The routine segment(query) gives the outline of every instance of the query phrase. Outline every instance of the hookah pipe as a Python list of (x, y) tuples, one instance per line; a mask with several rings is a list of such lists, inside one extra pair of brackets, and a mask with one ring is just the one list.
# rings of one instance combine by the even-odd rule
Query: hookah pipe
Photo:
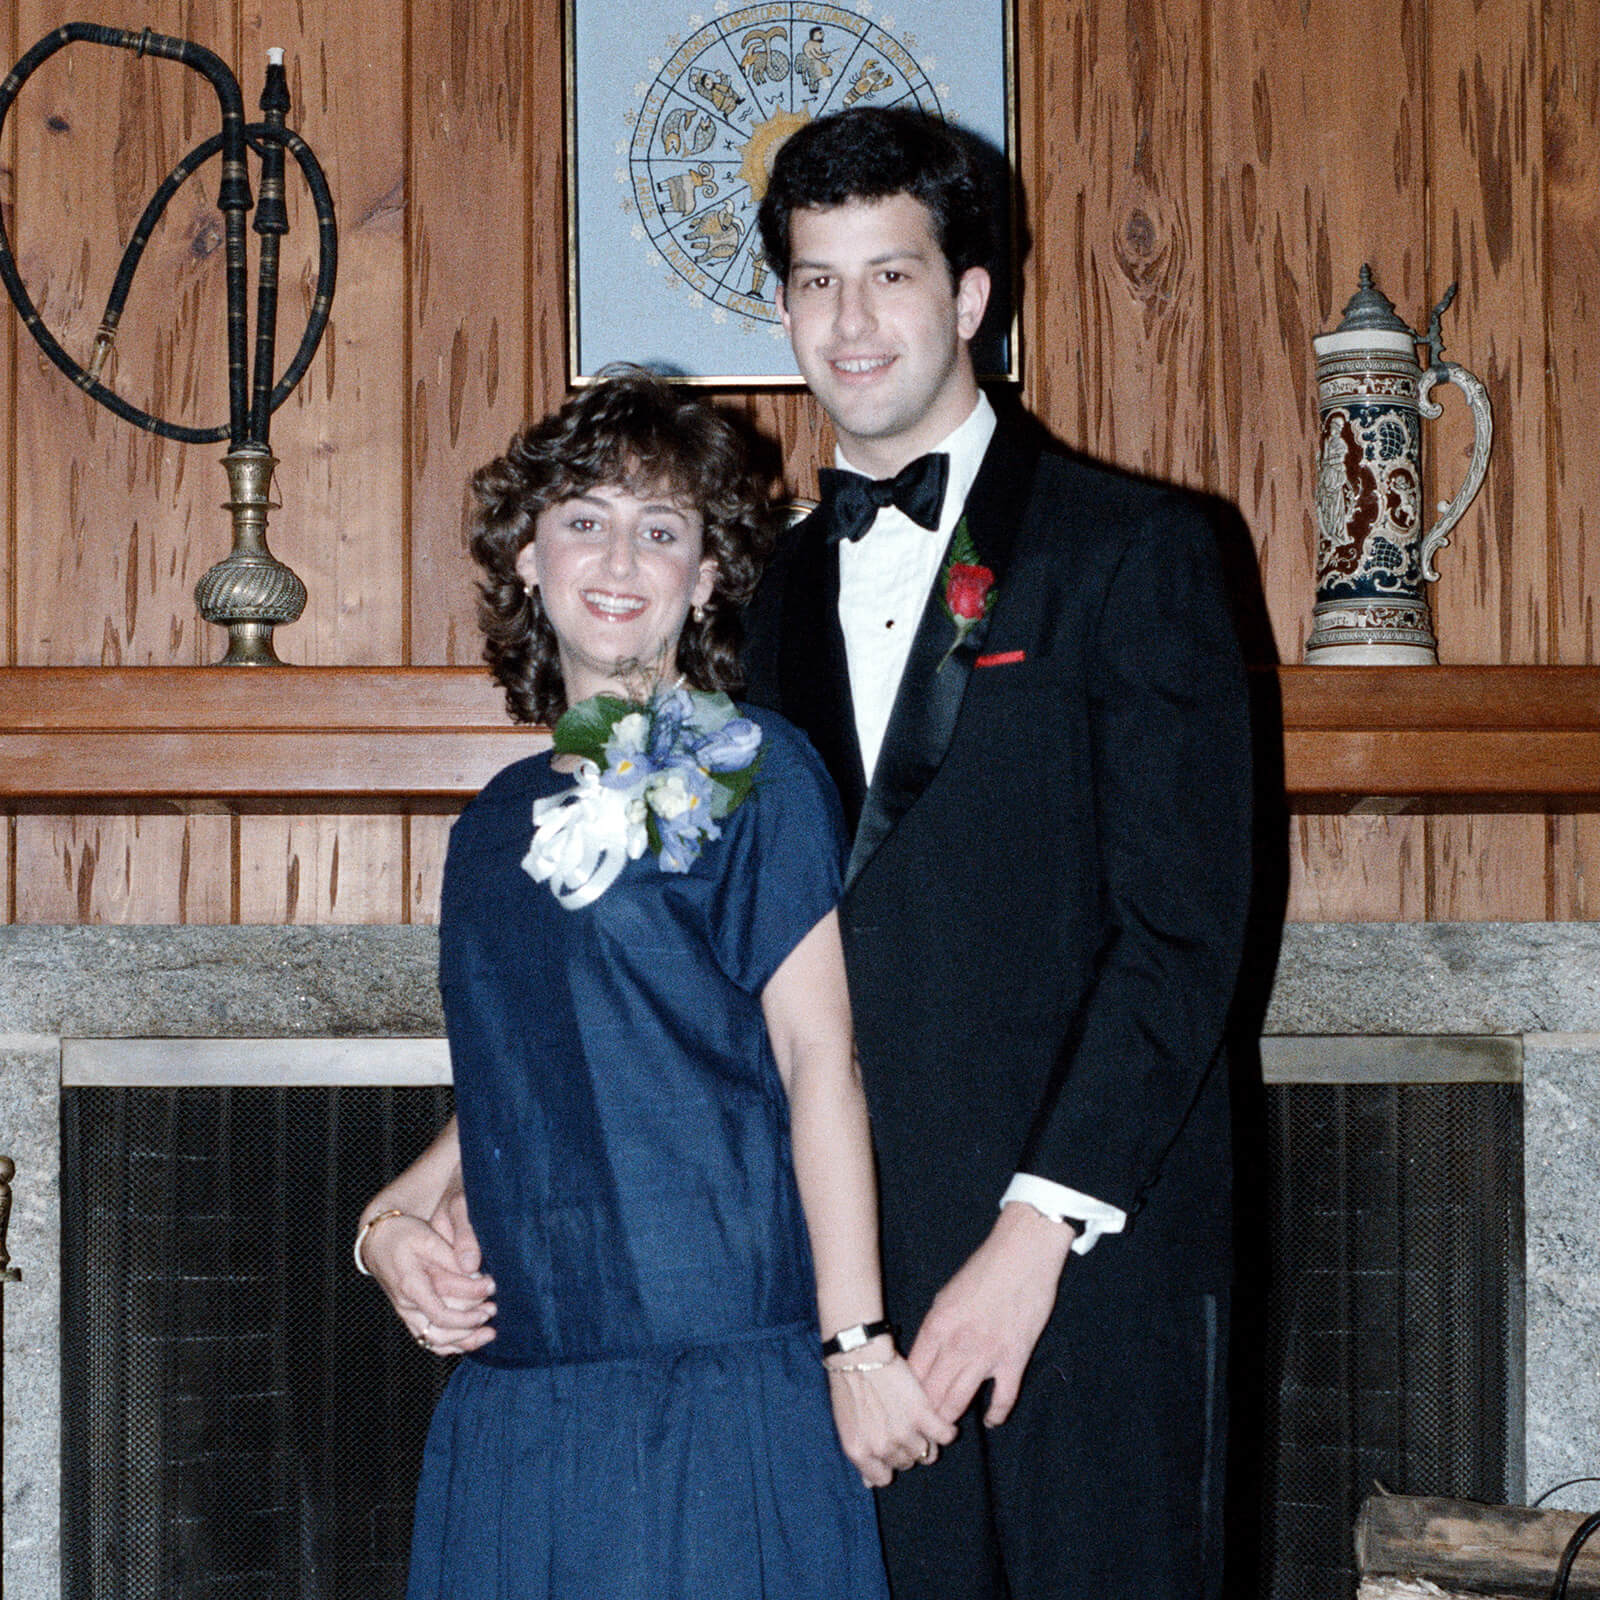
[[(275, 460), (269, 448), (270, 415), (287, 399), (311, 362), (329, 320), (337, 267), (337, 236), (331, 193), (311, 147), (284, 125), (290, 105), (281, 49), (271, 49), (260, 105), (265, 121), (246, 124), (239, 83), (219, 56), (197, 44), (151, 32), (72, 22), (35, 43), (0, 85), (0, 129), (25, 80), (58, 50), (82, 40), (182, 62), (205, 77), (218, 96), (223, 128), (188, 153), (154, 192), (123, 252), (87, 370), (67, 354), (44, 324), (21, 278), (0, 216), (0, 278), (30, 333), (56, 367), (89, 396), (121, 418), (158, 436), (186, 443), (230, 442), (223, 463), (229, 480), (234, 550), (201, 578), (194, 593), (202, 617), (229, 630), (229, 646), (222, 665), (277, 665), (271, 630), (299, 618), (308, 597), (302, 580), (266, 549), (266, 526)], [(123, 399), (100, 381), (144, 247), (171, 198), (194, 171), (221, 150), (223, 171), (218, 206), (224, 217), (230, 413), (227, 424), (195, 429), (158, 418)], [(310, 315), (293, 359), (281, 378), (273, 384), (280, 245), (288, 226), (285, 196), (286, 155), (293, 155), (311, 194), (318, 225), (318, 276)], [(249, 373), (245, 215), (253, 206), (246, 164), (247, 149), (261, 158), (261, 192), (252, 229), (260, 236), (254, 376)]]

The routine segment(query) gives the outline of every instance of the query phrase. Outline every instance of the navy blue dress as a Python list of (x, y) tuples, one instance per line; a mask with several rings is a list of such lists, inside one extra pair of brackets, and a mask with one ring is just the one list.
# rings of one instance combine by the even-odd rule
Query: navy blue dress
[(754, 790), (686, 875), (663, 873), (647, 851), (589, 908), (568, 911), (519, 867), (532, 833), (532, 802), (571, 786), (541, 755), (498, 774), (452, 828), (441, 920), (441, 983), (451, 1048), (467, 1201), (496, 1290), (496, 1340), (458, 1364), (432, 1422), (418, 1494), (408, 1600), (881, 1600), (886, 1593), (871, 1497), (839, 1448), (819, 1360), (812, 1266), (792, 1169), (787, 1106), (758, 1001), (766, 980), (839, 898), (842, 827), (832, 784), (801, 734), (763, 711), (763, 760)]

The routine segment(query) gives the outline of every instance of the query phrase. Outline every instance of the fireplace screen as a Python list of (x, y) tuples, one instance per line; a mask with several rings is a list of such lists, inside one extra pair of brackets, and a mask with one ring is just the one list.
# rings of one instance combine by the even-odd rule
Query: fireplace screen
[(434, 1088), (88, 1088), (63, 1090), (63, 1600), (178, 1600), (223, 1594), (242, 1600), (387, 1600), (403, 1594), (413, 1494), (427, 1421), (448, 1368), (411, 1344), (374, 1285), (355, 1276), (349, 1255), (356, 1214), (374, 1189), (423, 1147), (449, 1113), (449, 1090)]
[(1521, 1087), (1511, 1082), (1278, 1084), (1266, 1090), (1270, 1245), (1261, 1593), (1273, 1600), (1351, 1600), (1356, 1590), (1352, 1530), (1360, 1503), (1378, 1485), (1397, 1493), (1508, 1501), (1520, 1490), (1523, 1272)]
[[(355, 1277), (348, 1252), (357, 1213), (369, 1195), (422, 1148), (450, 1111), (447, 1088), (94, 1087), (63, 1089), (64, 1356), (63, 1600), (395, 1600), (403, 1593), (413, 1490), (427, 1421), (448, 1369), (412, 1345), (374, 1285)], [(1241, 1324), (1237, 1350), (1257, 1363), (1258, 1402), (1234, 1412), (1257, 1466), (1232, 1515), (1250, 1525), (1257, 1593), (1267, 1600), (1351, 1600), (1354, 1513), (1376, 1481), (1395, 1491), (1504, 1500), (1520, 1486), (1521, 1090), (1516, 1082), (1271, 1084), (1267, 1089), (1265, 1175), (1241, 1184), (1265, 1214), (1247, 1230), (1271, 1243), (1260, 1325)]]

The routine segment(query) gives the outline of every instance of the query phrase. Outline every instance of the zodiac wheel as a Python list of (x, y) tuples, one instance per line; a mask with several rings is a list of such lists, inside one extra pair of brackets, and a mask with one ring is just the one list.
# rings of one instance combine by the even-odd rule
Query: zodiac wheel
[(756, 217), (777, 150), (790, 135), (818, 115), (858, 105), (911, 104), (934, 114), (948, 115), (929, 73), (936, 63), (918, 63), (915, 36), (890, 32), (893, 18), (874, 21), (869, 8), (795, 1), (725, 9), (709, 22), (692, 16), (689, 37), (669, 43), (671, 55), (650, 64), (655, 77), (642, 86), (642, 106), (629, 114), (628, 168), (618, 176), (629, 184), (635, 234), (679, 283), (752, 331), (779, 323), (768, 268), (761, 253)]

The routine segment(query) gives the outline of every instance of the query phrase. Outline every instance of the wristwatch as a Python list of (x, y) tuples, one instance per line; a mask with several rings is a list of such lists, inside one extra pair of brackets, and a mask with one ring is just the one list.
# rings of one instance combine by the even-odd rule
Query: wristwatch
[(859, 1323), (841, 1330), (822, 1343), (822, 1356), (826, 1357), (849, 1353), (861, 1348), (878, 1336), (894, 1332), (891, 1324), (886, 1318), (870, 1323)]

